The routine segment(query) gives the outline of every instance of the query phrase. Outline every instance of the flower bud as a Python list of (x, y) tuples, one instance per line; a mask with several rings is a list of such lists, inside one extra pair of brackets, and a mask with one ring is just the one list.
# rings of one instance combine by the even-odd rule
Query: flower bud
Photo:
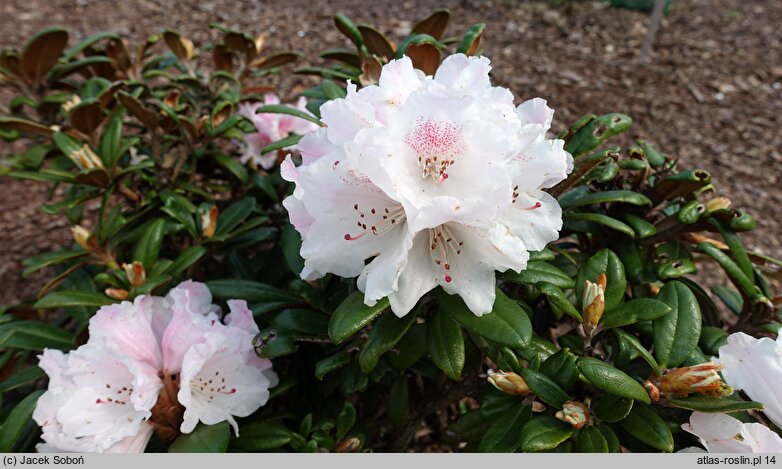
[(123, 289), (107, 288), (104, 292), (107, 296), (113, 299), (117, 300), (122, 301), (127, 299), (129, 295), (128, 291)]
[(68, 113), (75, 107), (81, 103), (81, 100), (79, 96), (74, 94), (73, 96), (64, 103), (62, 105), (63, 110), (67, 113)]
[(487, 379), (494, 387), (503, 392), (510, 395), (526, 395), (530, 393), (529, 387), (523, 378), (514, 372), (509, 372), (499, 371), (495, 372), (490, 370), (488, 373)]
[(80, 225), (76, 225), (71, 228), (72, 235), (77, 244), (84, 249), (90, 251), (90, 239), (91, 235), (90, 231)]
[(707, 242), (722, 250), (727, 250), (728, 246), (724, 242), (716, 240), (700, 234), (696, 233), (685, 233), (684, 238), (688, 241), (693, 244), (699, 244), (703, 242)]
[(575, 428), (580, 429), (589, 421), (590, 417), (589, 411), (585, 404), (577, 401), (566, 401), (563, 406), (562, 410), (558, 411), (555, 415), (556, 418), (570, 424)]
[(135, 287), (144, 284), (146, 279), (146, 275), (145, 270), (143, 264), (138, 261), (135, 261), (130, 264), (125, 263), (124, 262), (122, 266), (130, 283), (132, 287)]
[(709, 200), (705, 203), (705, 207), (708, 212), (711, 212), (728, 209), (731, 205), (731, 200), (725, 197), (716, 197)]
[(604, 294), (607, 283), (607, 278), (605, 274), (599, 274), (596, 284), (586, 279), (582, 300), (583, 322), (584, 320), (585, 329), (590, 330), (597, 326), (604, 312), (605, 306)]
[(93, 169), (98, 168), (105, 169), (103, 163), (96, 153), (95, 154), (89, 146), (85, 144), (81, 149), (74, 152), (68, 155), (80, 169)]
[(208, 210), (201, 212), (201, 218), (200, 216), (202, 235), (206, 238), (211, 238), (215, 233), (217, 225), (217, 220), (219, 212), (216, 206), (212, 205)]
[(729, 395), (733, 393), (733, 389), (724, 382), (722, 380), (718, 373), (723, 367), (712, 362), (708, 362), (698, 365), (673, 369), (664, 373), (658, 385), (659, 391), (662, 396), (671, 397), (681, 397), (695, 393), (703, 395), (716, 397)]
[(644, 390), (645, 388), (649, 395), (652, 402), (657, 402), (660, 397), (660, 392), (658, 388), (652, 382), (647, 380), (643, 384)]
[(361, 439), (354, 437), (345, 439), (336, 446), (335, 451), (339, 453), (345, 453), (354, 452), (358, 450), (361, 446)]

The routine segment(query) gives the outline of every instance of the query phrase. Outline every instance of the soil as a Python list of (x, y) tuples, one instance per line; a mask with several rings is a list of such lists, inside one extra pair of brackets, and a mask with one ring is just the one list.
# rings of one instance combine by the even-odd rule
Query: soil
[[(781, 258), (782, 180), (782, 37), (777, 30), (782, 21), (782, 2), (771, 0), (676, 0), (669, 16), (662, 23), (651, 62), (638, 60), (640, 45), (647, 31), (648, 13), (611, 8), (603, 1), (575, 1), (543, 2), (496, 0), (431, 1), (289, 0), (282, 1), (224, 0), (139, 0), (124, 2), (101, 0), (4, 0), (0, 6), (0, 46), (20, 47), (26, 39), (44, 26), (61, 25), (70, 29), (73, 43), (86, 35), (109, 30), (125, 35), (134, 43), (164, 28), (176, 29), (199, 45), (212, 41), (217, 33), (207, 26), (214, 21), (250, 32), (268, 31), (267, 47), (273, 50), (298, 49), (306, 54), (300, 65), (319, 65), (319, 50), (350, 45), (332, 26), (331, 17), (340, 11), (349, 14), (356, 23), (373, 24), (394, 39), (404, 35), (416, 20), (445, 5), (453, 13), (449, 34), (460, 35), (473, 23), (484, 22), (489, 26), (481, 47), (492, 60), (495, 82), (511, 88), (518, 100), (541, 96), (556, 110), (554, 131), (561, 130), (578, 117), (588, 113), (624, 112), (635, 118), (631, 135), (655, 142), (660, 149), (679, 158), (684, 166), (707, 169), (720, 191), (758, 218), (758, 228), (744, 237), (747, 244), (755, 250)], [(48, 185), (0, 179), (0, 305), (32, 298), (46, 280), (46, 273), (22, 279), (21, 259), (72, 242), (67, 221), (42, 214), (38, 208), (49, 199)], [(281, 89), (314, 83), (310, 77), (285, 76)], [(0, 155), (11, 150), (0, 145)]]

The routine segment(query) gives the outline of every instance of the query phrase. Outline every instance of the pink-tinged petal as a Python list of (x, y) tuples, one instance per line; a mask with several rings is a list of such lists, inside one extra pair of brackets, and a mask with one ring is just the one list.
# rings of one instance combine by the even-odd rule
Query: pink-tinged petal
[(508, 228), (510, 234), (522, 240), (527, 249), (531, 251), (539, 251), (545, 248), (548, 243), (555, 241), (559, 238), (559, 231), (562, 227), (562, 210), (557, 200), (547, 193), (542, 191), (535, 191), (530, 193), (520, 193), (510, 207), (498, 218), (498, 222)]
[(140, 426), (137, 434), (126, 438), (115, 444), (106, 450), (107, 453), (143, 453), (154, 431), (154, 427), (150, 424), (144, 421)]
[(280, 104), (280, 102), (279, 98), (276, 94), (269, 92), (268, 92), (264, 94), (264, 104), (267, 105), (275, 105)]
[(287, 155), (281, 165), (281, 177), (285, 180), (291, 182), (296, 182), (298, 178), (298, 171), (295, 165), (292, 160), (290, 155)]
[(180, 371), (184, 355), (192, 346), (201, 342), (204, 340), (204, 336), (214, 325), (211, 321), (207, 322), (203, 316), (191, 314), (185, 308), (175, 308), (173, 318), (165, 332), (162, 343), (162, 351), (163, 355), (164, 371), (168, 373), (176, 373)]
[(682, 425), (682, 429), (697, 436), (708, 452), (713, 453), (753, 453), (758, 452), (765, 453), (782, 452), (782, 439), (766, 426), (756, 423), (744, 423), (726, 414), (718, 414), (695, 412), (691, 415), (689, 424)]
[(250, 337), (253, 337), (259, 333), (259, 329), (253, 318), (252, 311), (249, 309), (245, 300), (229, 300), (227, 303), (229, 307), (230, 313), (226, 316), (224, 321), (226, 326), (237, 329), (245, 333)]
[(412, 246), (409, 252), (407, 262), (398, 279), (398, 288), (388, 296), (392, 310), (397, 316), (401, 317), (409, 313), (421, 297), (436, 286), (439, 273), (435, 268), (430, 256), (429, 236), (427, 231), (422, 231), (415, 235)]
[(308, 164), (312, 163), (326, 154), (331, 153), (338, 149), (335, 145), (328, 140), (327, 128), (320, 128), (315, 131), (304, 136), (298, 143), (297, 148), (302, 156), (303, 163)]
[(169, 292), (168, 296), (181, 305), (185, 307), (193, 314), (198, 314), (206, 316), (218, 312), (219, 308), (212, 304), (212, 295), (208, 288), (205, 284), (189, 280), (185, 280)]
[(445, 59), (440, 66), (434, 76), (434, 81), (460, 94), (465, 94), (478, 93), (491, 86), (489, 75), (491, 68), (489, 59), (482, 56), (479, 57), (475, 56), (469, 57), (463, 54), (453, 54)]
[(185, 356), (181, 377), (181, 387), (177, 397), (185, 409), (181, 431), (185, 433), (191, 432), (199, 421), (209, 425), (228, 420), (238, 436), (238, 427), (233, 417), (246, 417), (268, 401), (270, 381), (263, 371), (247, 363), (247, 349), (238, 344), (230, 335), (212, 333), (207, 335), (205, 342), (192, 347)]
[(780, 391), (782, 387), (782, 346), (779, 341), (775, 341), (769, 338), (756, 339), (746, 334), (740, 332), (732, 334), (728, 337), (728, 343), (720, 348), (718, 363), (726, 367), (721, 371), (725, 381), (735, 389), (744, 391), (752, 400), (761, 402), (766, 406), (764, 412), (775, 425), (782, 426), (782, 395)]
[(152, 327), (152, 318), (155, 308), (161, 306), (154, 298), (145, 295), (137, 298), (133, 303), (127, 301), (117, 304), (102, 307), (89, 321), (89, 330), (91, 339), (100, 340), (116, 351), (122, 353), (151, 367), (158, 369), (162, 366), (162, 355), (159, 344)]
[(520, 104), (516, 109), (517, 115), (522, 125), (520, 133), (524, 146), (528, 145), (534, 141), (544, 138), (547, 131), (550, 129), (554, 114), (554, 110), (548, 107), (546, 101), (540, 98), (534, 98)]
[(322, 121), (327, 125), (326, 131), (329, 139), (333, 144), (340, 146), (353, 139), (355, 135), (359, 130), (373, 126), (375, 121), (375, 108), (357, 94), (355, 85), (349, 83), (346, 98), (331, 100), (321, 106)]

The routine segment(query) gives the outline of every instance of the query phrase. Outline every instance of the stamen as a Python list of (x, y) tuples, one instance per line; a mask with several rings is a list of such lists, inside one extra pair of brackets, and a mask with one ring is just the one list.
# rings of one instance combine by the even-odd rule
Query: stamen
[(527, 211), (532, 211), (537, 209), (541, 207), (542, 206), (541, 202), (537, 201), (533, 206), (527, 207), (519, 207), (520, 210)]

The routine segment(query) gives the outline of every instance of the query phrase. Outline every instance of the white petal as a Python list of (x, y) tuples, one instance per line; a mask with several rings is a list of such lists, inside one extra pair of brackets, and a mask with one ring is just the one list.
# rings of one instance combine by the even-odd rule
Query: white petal
[(514, 204), (499, 217), (498, 222), (507, 227), (512, 235), (522, 240), (525, 246), (531, 251), (539, 251), (545, 248), (547, 244), (558, 239), (562, 224), (562, 213), (561, 208), (557, 200), (547, 193), (542, 191), (536, 191), (529, 193), (520, 193)]
[(757, 423), (744, 423), (726, 414), (718, 414), (693, 412), (689, 424), (682, 425), (682, 429), (699, 437), (700, 441), (710, 453), (750, 453), (759, 452), (763, 453), (782, 452), (782, 438), (767, 427)]
[(128, 301), (117, 304), (102, 307), (90, 320), (89, 325), (90, 338), (103, 341), (114, 350), (140, 361), (158, 370), (162, 365), (162, 355), (159, 343), (152, 328), (152, 309), (161, 305), (149, 296), (140, 296), (132, 303)]
[(572, 170), (572, 156), (564, 148), (564, 140), (538, 140), (529, 145), (517, 157), (515, 164), (516, 173), (515, 182), (521, 192), (532, 192), (539, 189), (551, 187), (566, 178), (568, 173)]
[(489, 73), (491, 69), (489, 59), (482, 56), (478, 57), (474, 56), (469, 57), (463, 54), (454, 54), (449, 56), (442, 62), (434, 76), (434, 81), (439, 84), (443, 85), (462, 94), (475, 93), (479, 93), (490, 86), (490, 82)]
[(125, 438), (112, 446), (105, 451), (108, 453), (143, 453), (149, 440), (153, 434), (154, 428), (151, 424), (144, 422), (140, 426), (137, 434)]
[(375, 121), (375, 108), (355, 92), (355, 85), (349, 85), (347, 97), (339, 99), (331, 100), (323, 104), (320, 109), (323, 122), (327, 125), (327, 134), (330, 141), (336, 145), (341, 145), (351, 140), (359, 130), (373, 126)]
[(398, 289), (388, 295), (392, 311), (399, 317), (406, 315), (415, 305), (422, 296), (437, 285), (437, 275), (431, 258), (429, 254), (429, 238), (426, 230), (416, 234), (409, 252), (407, 262), (398, 279)]

